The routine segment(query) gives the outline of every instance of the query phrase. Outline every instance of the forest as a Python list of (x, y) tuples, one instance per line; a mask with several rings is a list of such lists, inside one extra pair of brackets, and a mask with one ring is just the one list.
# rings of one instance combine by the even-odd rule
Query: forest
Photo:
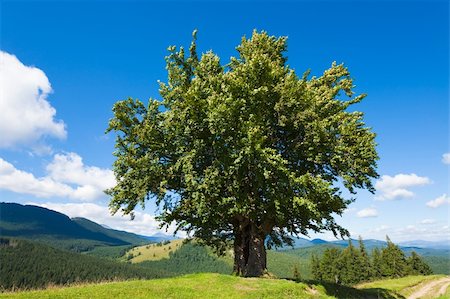
[(376, 247), (372, 251), (371, 255), (369, 255), (361, 239), (359, 241), (359, 248), (356, 248), (350, 240), (348, 247), (342, 250), (335, 248), (327, 248), (320, 258), (313, 254), (311, 260), (311, 269), (312, 275), (315, 280), (332, 282), (340, 284), (351, 285), (361, 282), (375, 280), (383, 278), (397, 278), (404, 277), (408, 275), (429, 275), (434, 273), (430, 267), (414, 250), (409, 257), (405, 256), (404, 252), (387, 237), (387, 246), (381, 249)]
[[(229, 274), (233, 271), (231, 265), (211, 255), (205, 247), (189, 243), (184, 245), (178, 250), (170, 254), (170, 258), (157, 261), (150, 261), (137, 264), (115, 261), (112, 256), (100, 251), (100, 255), (94, 256), (66, 251), (50, 247), (46, 245), (26, 240), (7, 238), (0, 238), (0, 258), (1, 262), (0, 273), (0, 291), (11, 290), (45, 288), (52, 285), (68, 285), (81, 282), (96, 282), (135, 279), (150, 279), (176, 276), (188, 273), (213, 272), (218, 273)], [(120, 246), (117, 252), (123, 252), (127, 247)], [(106, 258), (99, 258), (102, 254)]]

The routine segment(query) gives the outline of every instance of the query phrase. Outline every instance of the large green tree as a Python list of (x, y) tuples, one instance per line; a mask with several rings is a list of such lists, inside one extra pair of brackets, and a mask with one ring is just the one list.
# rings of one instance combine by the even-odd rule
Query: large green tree
[(234, 270), (236, 274), (246, 276), (261, 276), (266, 270), (266, 247), (292, 241), (291, 235), (330, 230), (336, 235), (348, 235), (347, 231), (335, 222), (334, 217), (341, 214), (352, 200), (341, 195), (340, 188), (345, 188), (354, 194), (359, 187), (374, 191), (371, 180), (377, 177), (376, 166), (375, 134), (363, 123), (363, 114), (348, 107), (361, 101), (365, 95), (354, 96), (353, 82), (346, 67), (335, 63), (319, 77), (310, 77), (308, 72), (299, 77), (287, 64), (285, 36), (278, 38), (256, 30), (250, 39), (244, 37), (237, 49), (238, 57), (232, 57), (228, 64), (222, 64), (218, 56), (210, 51), (201, 55), (197, 54), (195, 36), (188, 52), (182, 48), (170, 47), (167, 58), (168, 82), (160, 84), (161, 100), (151, 99), (147, 106), (138, 100), (129, 99), (117, 102), (113, 108), (114, 116), (110, 121), (108, 130), (117, 132), (114, 170), (118, 184), (106, 192), (113, 197), (110, 204), (113, 213), (120, 211), (129, 215), (138, 204), (144, 205), (146, 200), (153, 198), (162, 209), (158, 219), (165, 225), (175, 222), (179, 228), (222, 251), (230, 239), (234, 245)]

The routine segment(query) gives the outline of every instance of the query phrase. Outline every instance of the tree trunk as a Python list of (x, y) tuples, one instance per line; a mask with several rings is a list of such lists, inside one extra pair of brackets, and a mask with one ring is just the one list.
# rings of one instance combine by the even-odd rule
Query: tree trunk
[(249, 220), (236, 221), (234, 228), (235, 239), (234, 240), (234, 268), (233, 272), (237, 275), (247, 277), (259, 277), (267, 273), (267, 257), (264, 242), (266, 234), (253, 223)]

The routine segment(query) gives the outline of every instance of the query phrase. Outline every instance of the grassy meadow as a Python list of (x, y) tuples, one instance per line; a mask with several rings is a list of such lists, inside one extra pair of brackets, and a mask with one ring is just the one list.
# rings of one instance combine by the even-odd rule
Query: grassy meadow
[[(43, 290), (0, 294), (0, 298), (124, 298), (250, 298), (343, 298), (347, 299), (354, 298), (382, 298), (399, 299), (406, 298), (419, 287), (428, 282), (445, 277), (441, 275), (427, 276), (413, 276), (397, 279), (392, 279), (362, 284), (355, 288), (328, 284), (320, 284), (311, 281), (297, 282), (292, 280), (260, 278), (243, 278), (230, 275), (206, 273), (190, 274), (181, 277), (147, 280), (139, 280), (78, 285), (67, 287), (53, 287)], [(439, 297), (442, 299), (449, 294), (449, 288), (445, 296)]]
[(179, 239), (177, 240), (173, 240), (169, 242), (160, 243), (143, 245), (144, 246), (138, 246), (131, 249), (125, 253), (124, 258), (128, 260), (132, 263), (139, 263), (145, 261), (154, 261), (164, 259), (170, 257), (170, 253), (172, 253), (182, 247), (183, 239)]

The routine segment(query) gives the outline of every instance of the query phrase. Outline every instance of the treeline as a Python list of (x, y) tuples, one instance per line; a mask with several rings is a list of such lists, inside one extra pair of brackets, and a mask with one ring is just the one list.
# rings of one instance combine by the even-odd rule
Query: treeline
[(349, 240), (349, 246), (343, 250), (336, 248), (327, 248), (321, 258), (313, 254), (311, 261), (311, 272), (314, 280), (325, 281), (342, 284), (351, 285), (356, 283), (384, 278), (397, 278), (409, 275), (429, 275), (433, 273), (431, 269), (417, 253), (413, 251), (409, 257), (406, 257), (402, 250), (387, 237), (387, 246), (381, 249), (374, 248), (369, 256), (360, 237), (358, 249)]
[(117, 260), (126, 254), (126, 252), (130, 250), (134, 247), (136, 246), (133, 245), (124, 245), (120, 246), (100, 246), (96, 247), (90, 251), (82, 252), (84, 254), (113, 260)]
[(99, 258), (60, 250), (41, 244), (28, 241), (5, 238), (0, 238), (0, 291), (5, 290), (30, 289), (44, 288), (50, 285), (64, 285), (81, 282), (94, 282), (116, 280), (166, 277), (174, 275), (161, 268), (156, 269), (150, 268), (144, 268), (137, 266)]

